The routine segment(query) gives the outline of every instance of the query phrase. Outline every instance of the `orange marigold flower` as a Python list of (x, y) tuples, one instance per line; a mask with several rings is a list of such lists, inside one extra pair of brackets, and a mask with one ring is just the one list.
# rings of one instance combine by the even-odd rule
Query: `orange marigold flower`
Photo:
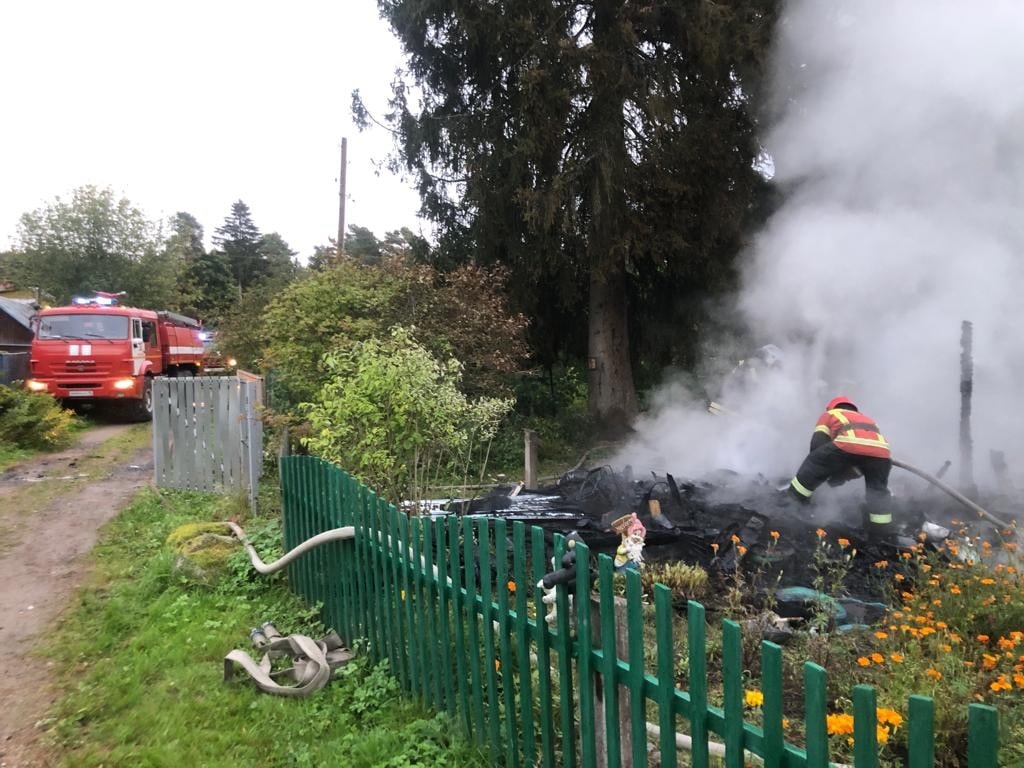
[(506, 585), (508, 591), (512, 593), (516, 592), (516, 584), (513, 580), (509, 580)]
[(849, 539), (845, 538), (838, 538), (837, 541), (840, 547), (844, 548), (849, 547), (850, 543)]
[(1015, 647), (1017, 643), (1013, 640), (1009, 638), (1004, 637), (1000, 637), (997, 641), (998, 647), (1003, 650), (1007, 650), (1011, 649)]
[(853, 716), (845, 713), (827, 715), (826, 720), (827, 733), (830, 735), (844, 735), (853, 733)]
[(863, 667), (867, 667), (871, 665), (871, 661), (866, 657), (861, 656), (857, 660), (857, 664)]
[(961, 663), (966, 667), (971, 668), (975, 666), (975, 662), (967, 660), (965, 660)]
[(894, 574), (894, 579), (897, 581), (902, 581), (906, 578), (901, 574), (897, 573), (898, 574)]
[(944, 652), (948, 653), (952, 651), (952, 646), (948, 644), (942, 644), (944, 645), (940, 645), (940, 649)]
[(730, 538), (731, 542), (735, 545), (735, 544), (739, 544), (741, 540), (736, 534), (732, 534)]
[(822, 528), (818, 528), (815, 532), (818, 538), (822, 538), (826, 535), (826, 531)]
[(887, 743), (890, 734), (890, 730), (888, 727), (881, 725), (876, 725), (876, 739), (878, 744), (883, 744)]
[(875, 631), (874, 636), (878, 639), (884, 639), (888, 638), (888, 634), (886, 632), (882, 631)]
[(983, 658), (982, 665), (985, 669), (991, 669), (995, 667), (998, 660), (998, 657), (993, 656), (989, 654), (983, 654)]
[(884, 656), (877, 652), (876, 652), (871, 654), (870, 659), (876, 664), (883, 664), (885, 660)]
[(979, 643), (988, 643), (990, 639), (988, 635), (984, 634), (979, 634), (976, 638)]
[(980, 580), (980, 583), (987, 586), (995, 584), (995, 580), (987, 577)]
[(1014, 682), (1019, 689), (1024, 689), (1024, 674), (1016, 673), (1013, 677)]
[(931, 571), (932, 567), (931, 565), (927, 564), (921, 564), (920, 567), (921, 570), (926, 573)]
[(1000, 675), (998, 679), (992, 682), (989, 687), (993, 691), (997, 692), (1001, 691), (1012, 690), (1012, 685), (1007, 680), (1005, 675)]
[(890, 654), (890, 659), (895, 663), (902, 663), (904, 660), (904, 655), (898, 652), (894, 652)]
[(874, 563), (874, 567), (879, 568), (885, 568), (889, 564), (887, 560), (881, 560)]
[(780, 533), (777, 531), (772, 530), (774, 531), (770, 531), (770, 535), (772, 539), (777, 541), (780, 537)]
[(953, 584), (950, 588), (950, 593), (958, 595), (962, 592), (959, 586), (955, 584)]
[(897, 729), (903, 723), (903, 719), (900, 713), (896, 710), (885, 708), (877, 708), (876, 713), (877, 722), (885, 725), (889, 725)]
[(943, 677), (942, 673), (937, 670), (933, 668), (929, 668), (925, 670), (925, 674), (929, 677), (937, 681)]

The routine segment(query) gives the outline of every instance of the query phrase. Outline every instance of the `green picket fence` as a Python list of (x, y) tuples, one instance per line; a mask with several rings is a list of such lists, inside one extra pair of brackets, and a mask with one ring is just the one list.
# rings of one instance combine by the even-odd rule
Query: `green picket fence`
[[(551, 567), (542, 529), (497, 519), (408, 517), (335, 466), (313, 457), (287, 457), (280, 460), (286, 550), (325, 530), (355, 525), (355, 539), (326, 544), (289, 565), (290, 582), (308, 601), (323, 603), (323, 619), (349, 642), (365, 638), (372, 658), (385, 661), (405, 689), (435, 709), (446, 711), (487, 748), (494, 766), (647, 766), (649, 730), (654, 735), (661, 766), (725, 764), (726, 768), (743, 768), (755, 754), (770, 768), (828, 768), (826, 670), (808, 661), (804, 666), (805, 748), (784, 741), (781, 648), (770, 642), (761, 643), (762, 727), (745, 722), (741, 630), (734, 621), (723, 621), (722, 674), (725, 692), (721, 708), (708, 703), (705, 608), (693, 601), (688, 605), (686, 649), (688, 690), (678, 689), (671, 590), (658, 584), (654, 593), (654, 658), (645, 653), (641, 587), (638, 572), (627, 570), (625, 582), (625, 629), (615, 619), (612, 559), (598, 555), (596, 585), (589, 582), (590, 556), (585, 545), (577, 545), (574, 605), (596, 608), (572, 612), (567, 588), (557, 588), (557, 619), (549, 627), (538, 581)], [(998, 720), (995, 708), (973, 703), (968, 707), (968, 768), (997, 767)], [(925, 696), (912, 696), (906, 713), (909, 768), (934, 766), (933, 701)], [(859, 685), (854, 690), (854, 768), (878, 766), (875, 690)], [(677, 753), (676, 731), (692, 736), (692, 752)], [(709, 737), (724, 746), (724, 759), (709, 755)], [(555, 536), (555, 561), (560, 563), (566, 542)]]

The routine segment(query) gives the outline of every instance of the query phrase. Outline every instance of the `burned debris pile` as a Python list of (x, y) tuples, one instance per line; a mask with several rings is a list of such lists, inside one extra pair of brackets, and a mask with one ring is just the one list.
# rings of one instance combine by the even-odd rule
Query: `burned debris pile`
[[(848, 615), (851, 622), (871, 622), (883, 611), (887, 568), (899, 568), (900, 554), (920, 544), (940, 551), (949, 536), (959, 536), (965, 511), (954, 503), (929, 494), (894, 499), (894, 511), (903, 533), (881, 541), (869, 539), (862, 526), (859, 499), (851, 497), (828, 510), (827, 521), (814, 505), (797, 507), (785, 503), (775, 484), (762, 476), (748, 477), (723, 470), (695, 480), (680, 480), (667, 473), (636, 476), (628, 466), (620, 472), (606, 466), (568, 471), (553, 484), (528, 490), (520, 486), (499, 486), (480, 498), (450, 503), (447, 511), (477, 516), (499, 517), (543, 528), (547, 535), (576, 533), (594, 553), (614, 554), (623, 537), (622, 528), (613, 524), (634, 514), (646, 530), (642, 557), (646, 564), (682, 562), (703, 567), (714, 577), (728, 578), (738, 573), (759, 575), (753, 582), (773, 590), (773, 600), (782, 614), (804, 611), (817, 575), (814, 552), (823, 543), (852, 557), (843, 579), (844, 603), (836, 605), (837, 622)], [(970, 536), (1006, 536), (979, 520), (969, 532)], [(957, 550), (966, 558), (973, 549), (963, 541)]]

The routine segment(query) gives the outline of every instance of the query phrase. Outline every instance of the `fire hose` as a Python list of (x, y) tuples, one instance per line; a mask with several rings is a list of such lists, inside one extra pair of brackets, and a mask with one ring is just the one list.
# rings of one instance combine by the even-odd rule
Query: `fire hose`
[(908, 471), (927, 481), (982, 517), (1004, 530), (1013, 529), (1010, 524), (992, 514), (933, 475), (905, 462), (892, 458), (892, 465)]

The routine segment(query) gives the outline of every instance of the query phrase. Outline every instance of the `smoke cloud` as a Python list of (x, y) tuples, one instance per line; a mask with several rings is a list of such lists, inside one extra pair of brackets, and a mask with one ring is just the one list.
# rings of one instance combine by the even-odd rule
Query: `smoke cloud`
[(960, 398), (960, 321), (973, 322), (974, 354), (973, 430), (975, 480), (990, 486), (989, 450), (1004, 450), (1014, 484), (1024, 486), (1024, 411), (1019, 407), (1024, 371), (1024, 94), (1018, 79), (1024, 68), (1024, 2), (998, 0), (972, 5), (955, 0), (826, 2), (795, 0), (788, 4), (777, 31), (773, 84), (773, 120), (762, 138), (786, 201), (755, 238), (747, 258), (737, 307), (757, 344), (773, 342), (786, 351), (784, 370), (738, 404), (745, 414), (733, 419), (707, 417), (701, 400), (677, 388), (660, 391), (636, 438), (614, 461), (693, 475), (718, 467), (783, 476), (792, 474), (805, 452), (814, 421), (831, 395), (847, 394), (879, 422), (898, 457), (932, 472), (951, 459), (950, 479), (957, 481)]

